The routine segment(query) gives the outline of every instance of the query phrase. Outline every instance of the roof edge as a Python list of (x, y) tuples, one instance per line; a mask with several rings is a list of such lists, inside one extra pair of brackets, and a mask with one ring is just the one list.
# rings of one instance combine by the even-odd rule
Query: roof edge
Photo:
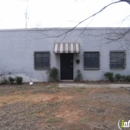
[(7, 31), (46, 31), (61, 30), (70, 30), (68, 29), (72, 30), (71, 29), (77, 30), (81, 30), (86, 28), (87, 29), (96, 30), (96, 29), (100, 30), (107, 29), (129, 29), (130, 27), (76, 27), (78, 28), (70, 27), (58, 27), (60, 28), (56, 27), (52, 28), (54, 27), (50, 28), (18, 28), (14, 29), (16, 28), (12, 29), (14, 28), (10, 29), (0, 29), (0, 32)]

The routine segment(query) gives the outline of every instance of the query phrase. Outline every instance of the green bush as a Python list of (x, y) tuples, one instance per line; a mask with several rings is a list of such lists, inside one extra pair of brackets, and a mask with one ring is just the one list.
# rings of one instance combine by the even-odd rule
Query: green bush
[(127, 78), (128, 78), (128, 82), (130, 82), (130, 75), (128, 75)]
[(121, 74), (115, 74), (115, 80), (117, 81), (121, 81), (121, 77), (122, 78)]
[(130, 75), (124, 76), (126, 75), (116, 74), (115, 75), (115, 79), (112, 72), (107, 72), (103, 75), (109, 79), (109, 81), (114, 82), (115, 80), (118, 81), (130, 82)]
[(22, 84), (23, 80), (23, 78), (18, 76), (15, 78), (17, 84)]
[(14, 78), (10, 77), (8, 78), (9, 82), (9, 83), (13, 84), (15, 80)]
[(130, 75), (129, 75), (125, 77), (125, 80), (126, 82), (130, 82)]
[(77, 74), (75, 78), (75, 81), (82, 81), (83, 80), (82, 75), (80, 71), (81, 70), (77, 70)]
[(111, 72), (107, 72), (103, 75), (106, 77), (107, 77), (110, 82), (114, 82), (114, 80), (113, 73)]
[(126, 81), (126, 76), (125, 75), (121, 75), (121, 79), (122, 81)]
[(0, 79), (0, 84), (8, 84), (9, 83), (7, 77), (6, 78), (5, 74), (0, 74), (0, 77), (1, 81)]
[(58, 79), (58, 69), (54, 67), (52, 68), (47, 71), (48, 75), (48, 80), (51, 81), (57, 81)]
[(1, 84), (8, 84), (9, 83), (7, 79), (2, 79)]

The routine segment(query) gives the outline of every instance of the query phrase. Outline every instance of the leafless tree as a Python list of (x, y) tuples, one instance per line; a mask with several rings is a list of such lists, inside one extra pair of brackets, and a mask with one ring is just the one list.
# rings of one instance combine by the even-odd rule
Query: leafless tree
[(25, 2), (26, 2), (26, 7), (24, 15), (25, 15), (25, 28), (28, 28), (28, 24), (29, 16), (28, 7), (29, 9), (29, 0), (21, 0)]
[[(66, 33), (66, 34), (70, 32), (76, 28), (81, 24), (90, 19), (94, 17), (106, 9), (112, 5), (117, 4), (122, 2), (126, 2), (126, 3), (130, 4), (130, 0), (120, 0), (112, 2), (111, 3), (105, 6), (95, 13), (86, 18), (79, 22), (73, 27), (66, 32), (61, 34), (56, 37), (59, 37), (65, 34)], [(123, 35), (124, 35), (127, 33), (125, 32)], [(128, 18), (130, 16), (129, 14)], [(126, 19), (125, 17), (124, 20)], [(127, 32), (128, 32), (128, 31), (127, 30)]]
[[(94, 18), (95, 17), (99, 15), (97, 14), (99, 14), (108, 8), (113, 5), (118, 4), (122, 2), (124, 2), (128, 4), (130, 4), (130, 0), (119, 0), (115, 1), (113, 0), (113, 2), (112, 2), (107, 5), (103, 7), (98, 11), (86, 18), (77, 23), (75, 26), (69, 29), (65, 32), (62, 32), (57, 34), (53, 36), (48, 35), (50, 36), (48, 36), (45, 32), (44, 35), (45, 37), (43, 38), (55, 38), (53, 37), (57, 38), (62, 37), (61, 41), (62, 40), (65, 38), (66, 38), (66, 36), (80, 25), (85, 22), (89, 20)], [(109, 36), (107, 32), (107, 35), (107, 37), (106, 37), (109, 42), (107, 43), (114, 41), (119, 40), (129, 33), (130, 32), (130, 28), (126, 29), (125, 28), (122, 32), (118, 32), (118, 28), (120, 27), (117, 27), (114, 31), (112, 30), (113, 31), (108, 33), (110, 33)], [(29, 0), (22, 0), (28, 3), (27, 4), (27, 5), (25, 13), (25, 26), (27, 29), (28, 19), (29, 19), (28, 12), (28, 4)], [(82, 31), (77, 38), (78, 39), (83, 33), (87, 28), (87, 26), (83, 28), (85, 29), (83, 30)], [(124, 19), (123, 21), (125, 21), (130, 15), (125, 18)], [(102, 34), (102, 35), (106, 35), (106, 34)], [(116, 38), (115, 36), (116, 34)]]
[(27, 5), (25, 13), (25, 28), (29, 27), (28, 26), (28, 21), (29, 17), (28, 12), (28, 5)]

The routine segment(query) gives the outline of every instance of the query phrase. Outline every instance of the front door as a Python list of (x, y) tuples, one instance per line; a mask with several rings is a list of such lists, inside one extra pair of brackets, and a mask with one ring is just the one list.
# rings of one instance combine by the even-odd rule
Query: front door
[(60, 60), (61, 74), (61, 80), (73, 80), (73, 54), (71, 53), (67, 53), (69, 54), (61, 54), (60, 56)]

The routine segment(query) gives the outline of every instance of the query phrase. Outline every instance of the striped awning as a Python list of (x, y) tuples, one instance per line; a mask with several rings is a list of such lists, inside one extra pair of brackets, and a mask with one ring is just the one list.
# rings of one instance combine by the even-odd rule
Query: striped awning
[(77, 43), (56, 43), (54, 46), (54, 53), (79, 53), (79, 44)]

